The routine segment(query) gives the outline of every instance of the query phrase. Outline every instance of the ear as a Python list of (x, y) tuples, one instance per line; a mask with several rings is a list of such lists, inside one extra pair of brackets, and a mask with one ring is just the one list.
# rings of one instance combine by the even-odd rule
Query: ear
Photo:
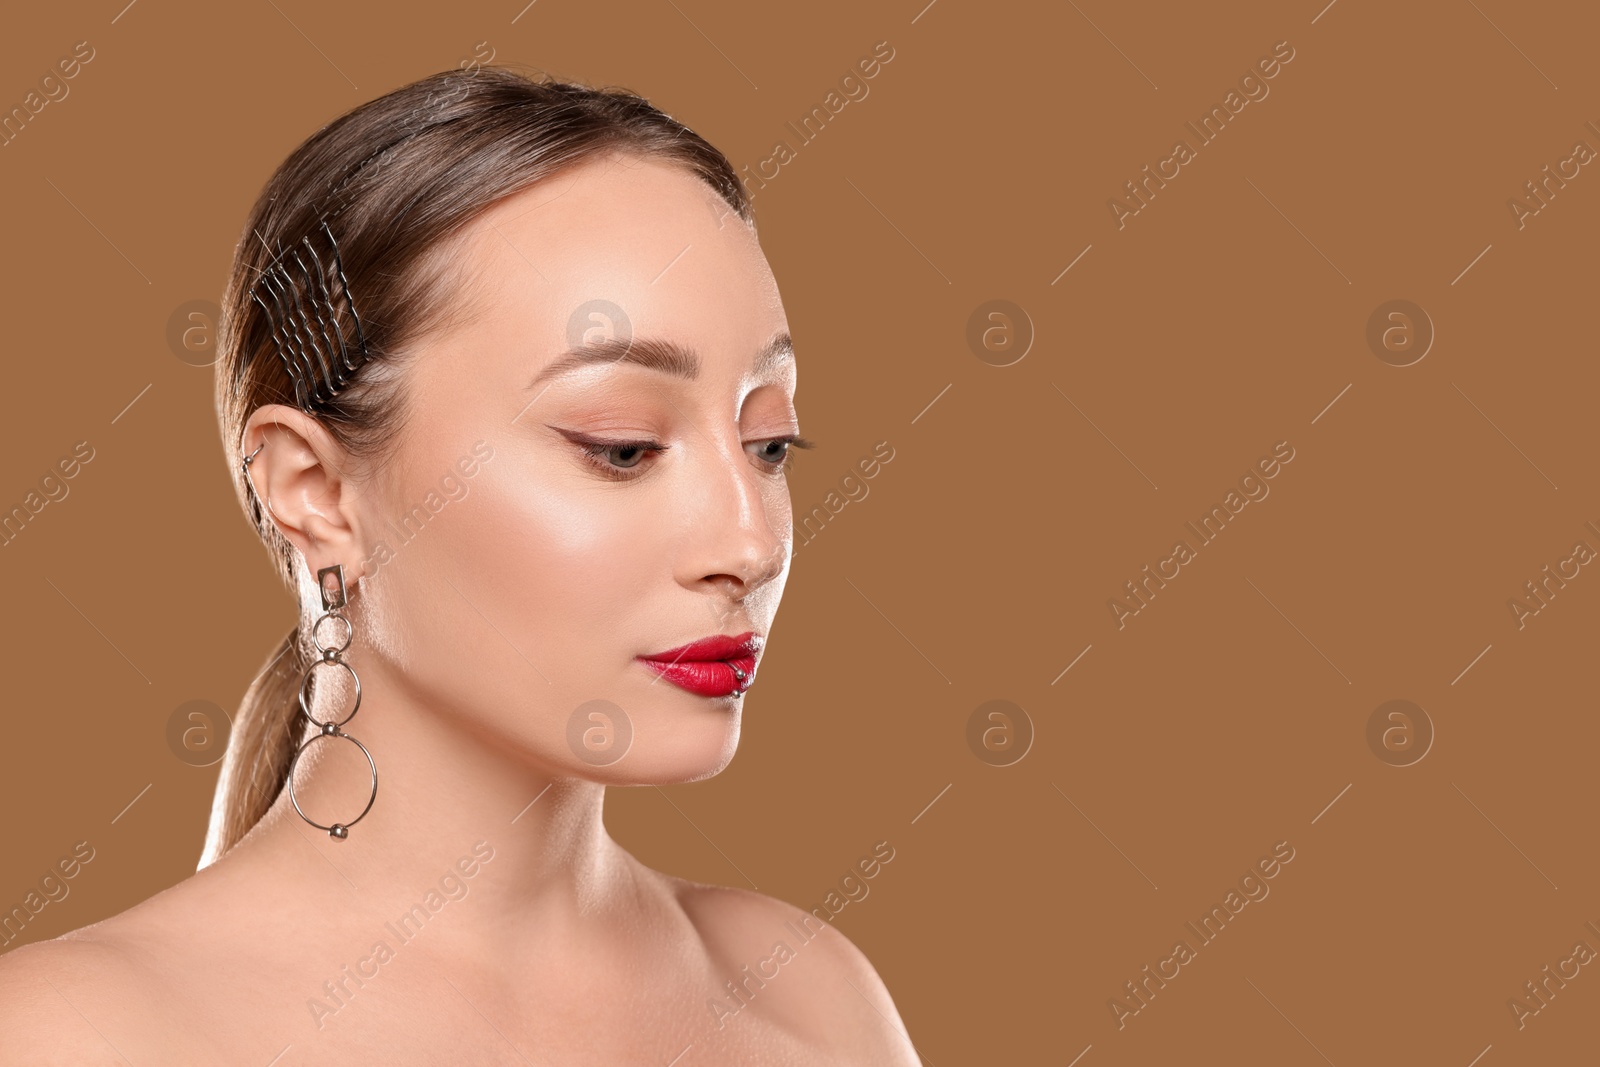
[(241, 443), (244, 456), (255, 454), (246, 470), (258, 499), (281, 533), (300, 551), (312, 576), (322, 567), (343, 564), (348, 582), (361, 576), (362, 561), (369, 557), (362, 534), (358, 506), (360, 487), (348, 474), (349, 460), (343, 448), (316, 419), (288, 405), (272, 404), (255, 409), (247, 420)]

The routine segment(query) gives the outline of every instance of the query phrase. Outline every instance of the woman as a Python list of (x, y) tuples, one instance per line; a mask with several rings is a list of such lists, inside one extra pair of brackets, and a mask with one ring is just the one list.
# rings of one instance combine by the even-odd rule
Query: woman
[(0, 1062), (911, 1064), (918, 1062), (884, 986), (862, 953), (825, 921), (757, 893), (692, 883), (646, 868), (609, 838), (601, 819), (605, 786), (687, 782), (717, 774), (735, 752), (742, 708), (786, 580), (793, 536), (784, 457), (798, 445), (794, 364), (782, 304), (733, 166), (702, 138), (632, 94), (531, 80), (501, 67), (436, 74), (357, 108), (307, 139), (268, 182), (246, 224), (225, 295), (217, 383), (223, 441), (241, 499), (301, 603), (301, 620), (247, 694), (229, 745), (201, 869), (192, 877), (108, 921), (0, 957)]

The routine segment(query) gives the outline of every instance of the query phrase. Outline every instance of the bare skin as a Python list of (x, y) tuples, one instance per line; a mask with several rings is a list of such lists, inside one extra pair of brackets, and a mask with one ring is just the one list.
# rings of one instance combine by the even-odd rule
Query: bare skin
[[(643, 866), (609, 837), (601, 820), (606, 785), (668, 784), (713, 776), (733, 758), (745, 696), (703, 697), (672, 685), (635, 659), (711, 634), (769, 634), (792, 556), (792, 508), (780, 464), (785, 441), (797, 433), (793, 357), (762, 364), (757, 355), (789, 330), (775, 282), (754, 234), (694, 175), (656, 162), (615, 158), (586, 162), (494, 206), (452, 249), (483, 297), (473, 319), (428, 339), (402, 370), (415, 403), (406, 432), (378, 471), (360, 471), (318, 423), (290, 406), (261, 407), (245, 427), (253, 484), (308, 569), (343, 564), (356, 639), (346, 656), (362, 678), (362, 707), (345, 728), (373, 752), (382, 785), (371, 811), (339, 842), (300, 819), (285, 793), (241, 843), (192, 877), (105, 922), (0, 956), (0, 1063), (196, 1063), (869, 1064), (919, 1063), (888, 993), (866, 957), (833, 927), (760, 893), (690, 883)], [(699, 355), (693, 380), (623, 361), (585, 367), (527, 387), (567, 347), (573, 310), (598, 298), (624, 309), (633, 337), (671, 340)], [(295, 799), (319, 823), (351, 818), (370, 795), (368, 764), (349, 742), (323, 740), (295, 773)], [(631, 736), (625, 756), (601, 765), (568, 739), (573, 709), (599, 698), (623, 708)], [(469, 488), (401, 545), (393, 527), (450, 474)], [(343, 718), (352, 698), (319, 684), (318, 719)], [(582, 443), (646, 441), (665, 451), (585, 453)], [(457, 465), (482, 441), (492, 452), (468, 478)]]

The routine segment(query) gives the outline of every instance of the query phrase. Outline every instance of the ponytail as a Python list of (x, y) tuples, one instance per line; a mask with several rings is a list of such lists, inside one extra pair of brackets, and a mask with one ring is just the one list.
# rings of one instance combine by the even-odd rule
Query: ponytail
[(298, 689), (311, 658), (303, 643), (299, 626), (291, 629), (245, 693), (234, 720), (213, 803), (204, 851), (197, 869), (203, 869), (237, 844), (270, 808), (287, 780), (290, 763), (300, 741)]

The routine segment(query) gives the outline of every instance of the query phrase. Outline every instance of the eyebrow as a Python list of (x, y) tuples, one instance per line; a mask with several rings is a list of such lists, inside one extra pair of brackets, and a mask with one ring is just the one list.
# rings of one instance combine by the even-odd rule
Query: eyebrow
[[(609, 363), (629, 363), (688, 380), (697, 378), (701, 365), (700, 356), (692, 349), (662, 337), (613, 338), (572, 347), (559, 356), (535, 375), (526, 388), (534, 389), (547, 380), (586, 366)], [(795, 356), (791, 336), (785, 332), (777, 335), (755, 353), (755, 370), (758, 375), (767, 375)]]

